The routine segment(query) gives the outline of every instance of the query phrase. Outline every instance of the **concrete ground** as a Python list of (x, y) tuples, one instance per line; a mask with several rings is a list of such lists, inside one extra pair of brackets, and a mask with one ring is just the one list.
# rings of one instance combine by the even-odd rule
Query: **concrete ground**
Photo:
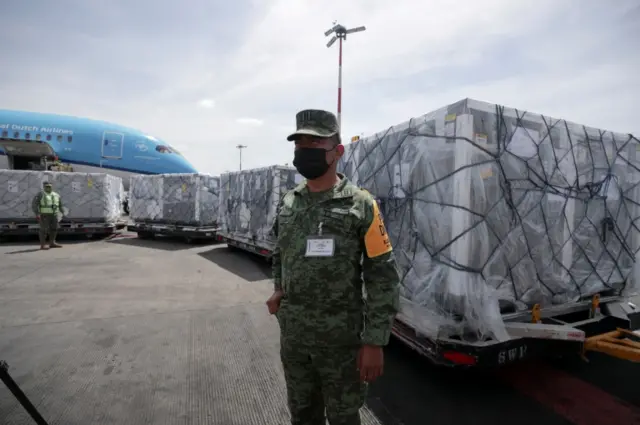
[[(0, 245), (0, 359), (9, 362), (10, 372), (50, 424), (286, 424), (288, 419), (283, 378), (278, 353), (278, 325), (267, 313), (263, 302), (271, 292), (268, 266), (258, 258), (229, 250), (224, 246), (192, 246), (170, 241), (144, 241), (128, 237), (104, 241), (70, 242), (61, 250), (38, 251), (33, 241)], [(363, 416), (365, 424), (405, 425), (422, 424), (548, 424), (640, 424), (640, 366), (602, 356), (593, 356), (591, 363), (524, 363), (497, 373), (456, 373), (431, 366), (398, 343), (393, 341), (386, 351), (385, 376), (373, 384)], [(7, 389), (0, 383), (0, 425), (32, 423)]]

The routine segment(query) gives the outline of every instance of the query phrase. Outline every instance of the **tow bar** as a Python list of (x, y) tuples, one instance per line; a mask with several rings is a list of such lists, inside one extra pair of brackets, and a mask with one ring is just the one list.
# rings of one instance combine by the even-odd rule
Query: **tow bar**
[(38, 425), (49, 425), (40, 414), (35, 407), (13, 379), (8, 372), (8, 364), (4, 361), (0, 360), (0, 379), (6, 386), (20, 403), (35, 422)]
[(640, 363), (640, 335), (625, 329), (617, 329), (617, 330), (594, 336), (586, 339), (584, 346), (585, 351), (595, 351), (607, 354), (611, 356), (630, 361)]

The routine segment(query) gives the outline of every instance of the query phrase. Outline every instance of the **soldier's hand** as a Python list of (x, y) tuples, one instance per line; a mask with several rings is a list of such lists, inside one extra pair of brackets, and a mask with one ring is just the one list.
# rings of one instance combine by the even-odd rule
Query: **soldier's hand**
[(384, 358), (382, 346), (365, 345), (360, 348), (358, 359), (358, 369), (360, 372), (361, 381), (366, 382), (372, 382), (383, 374)]
[(281, 290), (276, 290), (272, 295), (266, 302), (266, 304), (268, 308), (270, 314), (275, 314), (278, 310), (280, 306), (281, 299), (283, 298), (284, 294), (285, 293)]

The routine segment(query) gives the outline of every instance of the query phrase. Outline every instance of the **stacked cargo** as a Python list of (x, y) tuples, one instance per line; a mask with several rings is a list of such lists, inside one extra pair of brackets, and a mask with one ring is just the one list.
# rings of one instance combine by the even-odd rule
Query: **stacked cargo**
[(138, 223), (151, 223), (185, 225), (202, 227), (207, 226), (215, 226), (218, 214), (219, 178), (202, 174), (163, 174), (150, 176), (142, 175), (131, 177), (129, 190), (130, 204), (130, 217)]
[(10, 170), (0, 170), (0, 220), (17, 222), (35, 220), (34, 214), (32, 210), (32, 199), (43, 190), (43, 182), (48, 181), (52, 183), (54, 189), (61, 197), (65, 214), (62, 221), (79, 221), (97, 223), (105, 223), (117, 221), (122, 215), (123, 186), (121, 179), (107, 174), (89, 173), (57, 172)]
[(638, 290), (636, 255), (640, 247), (640, 232), (634, 222), (640, 218), (640, 144), (637, 138), (590, 128), (564, 121), (467, 99), (348, 145), (338, 169), (378, 199), (401, 271), (402, 281), (401, 317), (420, 333), (433, 337), (461, 337), (466, 340), (508, 339), (502, 315), (529, 309), (533, 306), (568, 305), (598, 293), (623, 293)]
[(268, 167), (221, 174), (220, 221), (220, 228), (219, 235), (232, 241), (236, 241), (267, 250), (273, 250), (274, 239), (271, 231), (279, 201), (284, 194), (295, 187), (302, 179), (295, 169), (282, 166), (273, 166)]
[(67, 210), (63, 220), (93, 222), (114, 222), (120, 220), (123, 213), (124, 189), (121, 178), (109, 174), (95, 173), (61, 172), (51, 173), (54, 190), (60, 195)]
[(32, 200), (43, 188), (43, 182), (52, 180), (53, 172), (0, 170), (0, 221), (11, 222), (15, 222), (26, 221), (35, 219), (32, 209)]

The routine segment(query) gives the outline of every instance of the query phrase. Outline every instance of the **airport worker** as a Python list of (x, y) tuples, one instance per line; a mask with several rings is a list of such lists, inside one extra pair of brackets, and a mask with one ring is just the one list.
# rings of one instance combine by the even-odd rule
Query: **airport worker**
[(50, 182), (44, 182), (42, 191), (34, 197), (32, 204), (32, 209), (39, 223), (39, 236), (42, 251), (48, 249), (46, 245), (46, 236), (49, 235), (49, 246), (52, 248), (61, 248), (62, 246), (56, 243), (56, 239), (58, 228), (58, 212), (62, 211), (62, 203), (61, 198), (58, 193), (54, 192)]
[(383, 373), (383, 347), (388, 343), (393, 321), (399, 305), (399, 275), (391, 245), (376, 202), (371, 194), (353, 184), (343, 175), (336, 172), (337, 162), (344, 153), (336, 117), (330, 112), (319, 110), (303, 110), (296, 115), (297, 131), (287, 138), (295, 143), (293, 165), (306, 180), (284, 195), (279, 203), (273, 229), (277, 241), (273, 256), (274, 293), (267, 302), (269, 312), (276, 315), (281, 331), (281, 359), (285, 375), (292, 425), (325, 425), (325, 415), (331, 425), (361, 425), (359, 410), (364, 404), (368, 384)]

